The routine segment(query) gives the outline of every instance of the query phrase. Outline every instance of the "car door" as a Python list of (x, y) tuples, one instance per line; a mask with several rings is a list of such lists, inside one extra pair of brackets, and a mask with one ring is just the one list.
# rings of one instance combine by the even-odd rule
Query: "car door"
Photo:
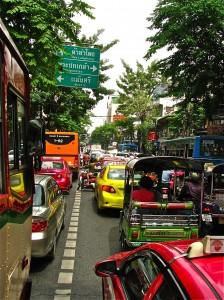
[(128, 260), (122, 269), (121, 281), (128, 300), (151, 300), (149, 299), (158, 300), (184, 300), (188, 299), (180, 283), (176, 279), (172, 272), (165, 263), (161, 260), (159, 256), (152, 252), (144, 251), (145, 252), (138, 253), (138, 255)]
[(56, 224), (57, 230), (57, 235), (60, 231), (60, 227), (61, 228), (65, 212), (65, 207), (64, 198), (62, 194), (62, 192), (59, 186), (56, 181), (52, 178), (51, 181), (52, 189), (53, 193), (52, 191), (51, 203), (53, 208)]

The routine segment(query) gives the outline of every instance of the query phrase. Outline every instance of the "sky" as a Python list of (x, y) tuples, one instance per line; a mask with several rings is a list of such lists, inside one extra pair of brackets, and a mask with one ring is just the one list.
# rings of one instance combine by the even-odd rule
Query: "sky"
[[(146, 19), (151, 15), (158, 1), (159, 0), (85, 0), (85, 2), (94, 7), (93, 14), (96, 20), (92, 20), (86, 17), (80, 17), (79, 21), (82, 26), (82, 33), (88, 36), (94, 34), (99, 29), (104, 29), (104, 33), (100, 35), (99, 41), (105, 44), (110, 42), (113, 40), (118, 39), (119, 43), (103, 54), (100, 58), (109, 59), (109, 63), (113, 64), (114, 66), (107, 74), (111, 79), (105, 84), (107, 88), (117, 89), (116, 82), (122, 74), (124, 70), (121, 62), (121, 58), (135, 70), (137, 61), (146, 66), (147, 62), (143, 58), (147, 51), (149, 44), (145, 39), (150, 35), (150, 31), (146, 28), (149, 24)], [(92, 112), (96, 116), (100, 115), (101, 116), (106, 114), (107, 99), (100, 101)], [(92, 125), (88, 132), (90, 132), (97, 126), (103, 125), (105, 118), (100, 118), (96, 117), (92, 119)]]

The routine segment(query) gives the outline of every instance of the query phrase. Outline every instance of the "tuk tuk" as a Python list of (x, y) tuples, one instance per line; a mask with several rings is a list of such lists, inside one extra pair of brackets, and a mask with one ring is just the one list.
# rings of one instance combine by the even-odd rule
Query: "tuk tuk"
[(206, 209), (209, 214), (211, 219), (210, 220), (212, 223), (212, 228), (210, 234), (222, 234), (223, 236), (224, 222), (224, 165), (223, 163), (218, 165), (214, 165), (206, 174), (205, 195), (204, 209), (205, 211)]
[[(124, 205), (123, 209), (120, 213), (120, 219), (119, 228), (121, 248), (124, 249), (139, 246), (148, 242), (165, 241), (187, 239), (198, 238), (201, 225), (201, 221), (203, 197), (204, 171), (203, 164), (199, 161), (191, 159), (187, 159), (176, 157), (142, 157), (133, 159), (126, 163), (125, 178)], [(134, 190), (139, 189), (139, 180), (143, 175), (154, 176), (154, 188), (155, 192), (160, 194), (160, 197), (153, 202), (137, 201), (132, 199), (132, 194)], [(192, 172), (198, 173), (202, 177), (200, 200), (190, 199), (179, 200), (179, 196), (184, 183)], [(172, 185), (164, 182), (165, 173), (167, 178), (167, 171), (171, 174)]]

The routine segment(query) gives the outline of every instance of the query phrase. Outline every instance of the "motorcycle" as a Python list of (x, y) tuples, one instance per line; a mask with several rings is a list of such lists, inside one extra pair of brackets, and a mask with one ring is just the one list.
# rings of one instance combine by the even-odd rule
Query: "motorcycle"
[(95, 187), (96, 178), (96, 174), (92, 172), (88, 169), (85, 169), (80, 172), (79, 180), (78, 189), (80, 188), (81, 190), (83, 189), (87, 189), (89, 188), (94, 189)]

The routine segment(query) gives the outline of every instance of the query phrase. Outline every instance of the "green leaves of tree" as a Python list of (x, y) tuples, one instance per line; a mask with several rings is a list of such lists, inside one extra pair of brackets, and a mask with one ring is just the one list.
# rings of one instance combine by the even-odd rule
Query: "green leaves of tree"
[(208, 118), (211, 114), (211, 110), (214, 111), (218, 104), (224, 102), (224, 91), (223, 87), (224, 75), (224, 46), (223, 42), (224, 34), (224, 11), (223, 0), (191, 0), (187, 1), (171, 0), (160, 0), (152, 16), (148, 18), (149, 24), (149, 29), (154, 30), (155, 34), (148, 37), (150, 44), (146, 57), (149, 58), (158, 50), (164, 47), (172, 51), (168, 57), (160, 60), (158, 64), (161, 72), (166, 77), (171, 79), (170, 94), (180, 97), (184, 96), (187, 102), (194, 102), (204, 106)]

